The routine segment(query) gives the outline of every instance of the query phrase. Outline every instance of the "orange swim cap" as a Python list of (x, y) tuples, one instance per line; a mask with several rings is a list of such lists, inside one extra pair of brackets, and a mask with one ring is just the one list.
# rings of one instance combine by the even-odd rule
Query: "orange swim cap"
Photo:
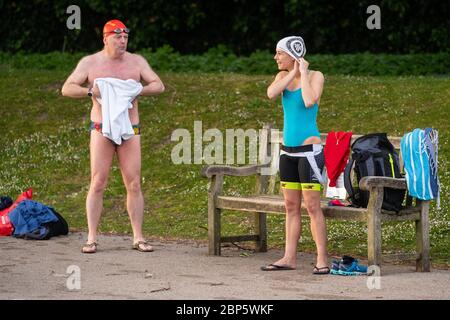
[(112, 34), (114, 33), (119, 34), (123, 32), (124, 32), (128, 34), (130, 30), (124, 25), (124, 23), (119, 20), (111, 20), (105, 23), (103, 30), (103, 34)]

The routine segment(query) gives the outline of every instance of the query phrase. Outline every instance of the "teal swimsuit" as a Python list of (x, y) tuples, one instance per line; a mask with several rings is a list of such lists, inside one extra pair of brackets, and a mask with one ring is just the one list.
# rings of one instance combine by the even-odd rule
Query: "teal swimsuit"
[(282, 102), (284, 113), (284, 130), (283, 128), (284, 146), (293, 147), (301, 146), (308, 137), (315, 136), (320, 137), (320, 133), (317, 126), (317, 121), (318, 105), (316, 102), (312, 107), (306, 108), (302, 95), (302, 89), (300, 88), (292, 92), (291, 90), (285, 89), (282, 95)]
[(279, 161), (280, 179), (281, 188), (285, 189), (311, 191), (321, 191), (321, 184), (324, 180), (323, 177), (324, 159), (322, 144), (313, 144), (303, 145), (304, 141), (311, 136), (321, 137), (317, 125), (318, 104), (316, 102), (311, 108), (306, 108), (302, 95), (302, 89), (300, 88), (294, 91), (284, 89), (282, 96), (282, 102), (284, 113), (284, 122), (283, 135), (284, 141)]

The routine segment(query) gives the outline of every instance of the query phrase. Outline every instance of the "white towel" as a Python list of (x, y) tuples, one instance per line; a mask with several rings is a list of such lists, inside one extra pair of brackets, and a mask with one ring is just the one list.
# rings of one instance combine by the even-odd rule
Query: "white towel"
[(330, 187), (329, 184), (329, 180), (327, 176), (327, 181), (326, 198), (339, 199), (345, 200), (347, 198), (347, 194), (344, 183), (344, 173), (341, 173), (336, 181), (336, 186), (334, 187)]
[(133, 107), (132, 102), (138, 94), (139, 95), (143, 88), (142, 84), (132, 79), (124, 80), (113, 78), (98, 78), (94, 80), (94, 85), (97, 85), (100, 91), (101, 99), (97, 98), (102, 107), (102, 131), (103, 135), (111, 140), (118, 145), (122, 144), (122, 140), (127, 140), (134, 136), (134, 131), (127, 111)]

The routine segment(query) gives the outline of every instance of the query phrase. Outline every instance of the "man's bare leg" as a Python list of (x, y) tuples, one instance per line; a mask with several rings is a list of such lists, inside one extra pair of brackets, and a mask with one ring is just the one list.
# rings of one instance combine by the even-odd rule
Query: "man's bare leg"
[[(103, 206), (103, 194), (106, 187), (109, 172), (115, 152), (115, 147), (110, 140), (102, 136), (102, 134), (94, 130), (91, 131), (90, 148), (91, 178), (90, 186), (86, 201), (86, 208), (88, 224), (88, 230), (89, 230), (87, 243), (92, 243), (96, 242), (97, 230)], [(91, 248), (91, 251), (95, 251), (96, 248)]]
[[(140, 136), (136, 135), (130, 139), (123, 142), (121, 146), (116, 149), (124, 183), (127, 190), (127, 209), (131, 223), (133, 232), (134, 244), (145, 240), (142, 231), (144, 207), (144, 201), (141, 189), (141, 157)], [(142, 251), (151, 251), (152, 249), (150, 245), (146, 244), (143, 244), (136, 247)]]

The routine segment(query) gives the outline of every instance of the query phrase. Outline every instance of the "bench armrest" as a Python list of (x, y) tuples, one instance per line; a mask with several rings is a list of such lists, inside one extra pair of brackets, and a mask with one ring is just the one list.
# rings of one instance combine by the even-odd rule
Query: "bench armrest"
[(201, 172), (201, 176), (206, 178), (210, 178), (215, 175), (219, 175), (240, 176), (248, 176), (258, 174), (261, 166), (257, 165), (253, 165), (238, 167), (228, 166), (212, 165), (210, 166), (206, 166), (202, 168)]
[(372, 187), (384, 187), (396, 189), (402, 189), (406, 190), (407, 188), (406, 180), (403, 178), (395, 178), (375, 176), (367, 176), (362, 178), (359, 184), (360, 189), (370, 191), (368, 190)]

